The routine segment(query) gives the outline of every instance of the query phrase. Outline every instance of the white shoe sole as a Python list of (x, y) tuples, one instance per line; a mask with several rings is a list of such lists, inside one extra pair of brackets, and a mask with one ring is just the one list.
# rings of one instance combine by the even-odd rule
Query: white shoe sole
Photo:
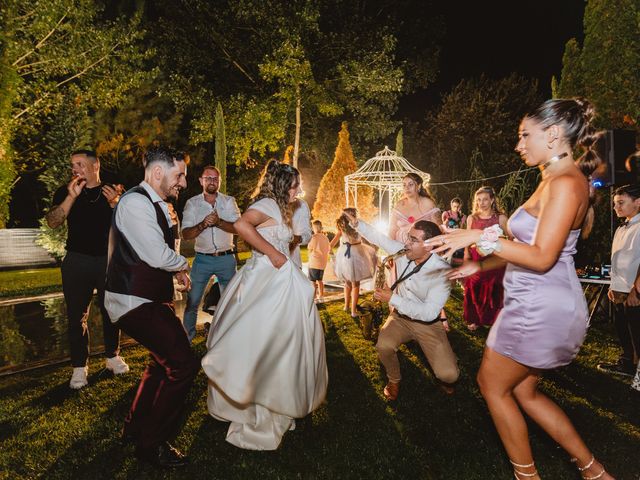
[(125, 370), (120, 371), (116, 371), (116, 370), (107, 366), (108, 367), (104, 367), (115, 375), (123, 375), (129, 372), (131, 370), (128, 368)]

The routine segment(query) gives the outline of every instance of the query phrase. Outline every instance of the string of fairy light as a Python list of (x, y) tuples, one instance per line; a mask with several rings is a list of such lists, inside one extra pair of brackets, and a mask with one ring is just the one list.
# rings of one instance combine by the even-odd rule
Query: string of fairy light
[(492, 180), (508, 176), (515, 174), (525, 173), (532, 170), (537, 169), (537, 167), (531, 167), (527, 168), (522, 168), (502, 174), (494, 176), (477, 179), (463, 180), (456, 180), (444, 182), (429, 182), (429, 186), (438, 186), (455, 184), (470, 183), (478, 183), (490, 180)]

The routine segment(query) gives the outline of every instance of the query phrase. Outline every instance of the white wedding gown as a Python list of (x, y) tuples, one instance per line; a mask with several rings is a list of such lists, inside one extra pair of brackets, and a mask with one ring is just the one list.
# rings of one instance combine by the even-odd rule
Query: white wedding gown
[[(202, 361), (203, 369), (209, 378), (207, 409), (215, 418), (231, 422), (227, 435), (227, 441), (241, 448), (256, 450), (272, 450), (278, 447), (285, 432), (295, 427), (294, 419), (304, 417), (318, 407), (325, 397), (328, 380), (323, 329), (314, 300), (314, 288), (299, 268), (290, 260), (277, 270), (268, 258), (254, 250), (253, 255), (236, 274), (226, 288), (219, 302), (207, 342), (208, 351)], [(279, 223), (258, 229), (259, 233), (278, 250), (289, 256), (289, 243), (292, 238), (291, 230), (284, 224), (276, 202), (271, 199), (263, 199), (248, 207), (258, 209)]]

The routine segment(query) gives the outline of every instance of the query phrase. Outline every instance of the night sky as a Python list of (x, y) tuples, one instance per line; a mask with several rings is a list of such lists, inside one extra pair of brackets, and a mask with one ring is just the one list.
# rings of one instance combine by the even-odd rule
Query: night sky
[(552, 0), (522, 1), (491, 0), (483, 2), (441, 2), (446, 24), (446, 34), (442, 47), (439, 79), (425, 91), (418, 92), (402, 102), (401, 109), (414, 120), (420, 120), (425, 106), (436, 104), (442, 95), (446, 93), (462, 79), (477, 76), (483, 73), (493, 78), (505, 77), (513, 72), (538, 79), (541, 91), (548, 97), (551, 93), (551, 77), (560, 75), (565, 43), (572, 38), (577, 38), (580, 43), (583, 39), (583, 17), (585, 5), (585, 0)]

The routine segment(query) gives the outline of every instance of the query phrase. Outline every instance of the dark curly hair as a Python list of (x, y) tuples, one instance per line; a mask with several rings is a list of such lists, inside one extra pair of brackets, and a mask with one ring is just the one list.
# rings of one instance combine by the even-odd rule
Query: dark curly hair
[(587, 178), (603, 163), (596, 147), (602, 137), (602, 131), (598, 131), (592, 124), (596, 114), (595, 109), (589, 101), (583, 98), (574, 98), (572, 99), (552, 99), (546, 101), (526, 116), (536, 122), (545, 130), (554, 124), (563, 127), (565, 139), (573, 150), (578, 145), (585, 150), (582, 156), (575, 161)]
[(271, 159), (264, 168), (255, 190), (252, 195), (252, 200), (256, 202), (264, 198), (271, 198), (277, 203), (285, 223), (290, 226), (293, 209), (292, 205), (289, 201), (289, 189), (296, 187), (300, 184), (300, 173), (296, 168), (273, 159)]
[(149, 169), (156, 164), (161, 164), (164, 168), (169, 168), (173, 167), (176, 161), (185, 161), (186, 157), (177, 158), (176, 153), (172, 148), (161, 146), (151, 146), (144, 153), (142, 161), (145, 169)]
[(424, 182), (423, 178), (419, 175), (413, 172), (409, 172), (402, 178), (408, 178), (414, 181), (418, 187), (418, 195), (433, 200), (433, 196), (432, 195), (427, 188), (424, 187)]
[[(584, 153), (576, 160), (576, 164), (588, 179), (594, 171), (605, 164), (598, 152), (601, 150), (603, 132), (597, 130), (592, 124), (596, 114), (594, 106), (587, 100), (583, 98), (573, 98), (571, 99), (552, 99), (544, 102), (525, 117), (531, 119), (537, 123), (545, 130), (553, 125), (557, 125), (563, 127), (564, 137), (572, 150), (577, 146), (584, 148)], [(594, 211), (591, 204), (582, 225), (582, 237), (586, 238), (591, 231), (594, 220)], [(591, 188), (590, 193), (590, 203), (593, 204), (594, 192)]]

